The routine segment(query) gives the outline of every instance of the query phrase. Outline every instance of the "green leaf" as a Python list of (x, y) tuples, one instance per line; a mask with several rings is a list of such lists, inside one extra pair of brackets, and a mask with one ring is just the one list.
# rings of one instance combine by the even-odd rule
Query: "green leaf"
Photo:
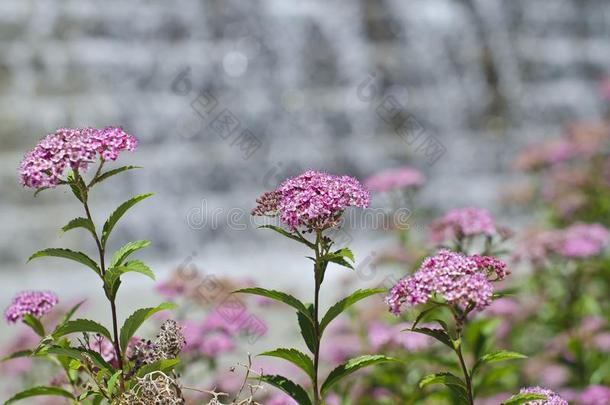
[[(297, 312), (297, 316), (301, 334), (308, 348), (312, 354), (315, 353), (315, 346), (317, 338), (316, 337), (316, 333), (312, 321), (308, 318), (304, 316), (301, 312)], [(307, 308), (313, 319), (313, 304), (308, 304)]]
[(136, 310), (130, 317), (125, 320), (120, 332), (120, 346), (123, 351), (126, 348), (130, 338), (132, 337), (143, 323), (154, 314), (164, 310), (169, 310), (174, 309), (177, 305), (167, 302), (159, 305), (159, 306), (151, 308), (144, 308)]
[(23, 319), (23, 322), (27, 325), (37, 334), (42, 337), (46, 335), (44, 327), (38, 318), (37, 318), (30, 314), (26, 314)]
[(402, 331), (410, 331), (419, 333), (424, 334), (430, 336), (434, 338), (438, 341), (453, 349), (451, 350), (455, 349), (452, 340), (448, 334), (442, 330), (438, 329), (424, 328), (413, 328), (411, 329), (407, 329)]
[(323, 396), (327, 393), (329, 389), (345, 377), (365, 367), (381, 363), (392, 362), (400, 362), (396, 359), (382, 355), (365, 355), (350, 360), (334, 369), (328, 376), (321, 388), (321, 392)]
[(375, 289), (359, 289), (349, 296), (341, 300), (331, 307), (326, 313), (320, 323), (320, 336), (325, 329), (330, 323), (334, 319), (348, 308), (356, 303), (361, 300), (370, 296), (381, 293), (387, 290), (382, 288)]
[(278, 226), (270, 225), (264, 225), (257, 228), (262, 229), (270, 229), (275, 231), (279, 233), (284, 236), (297, 241), (304, 244), (312, 249), (316, 246), (303, 237), (296, 234), (291, 233), (282, 228)]
[(86, 319), (76, 319), (78, 320), (69, 321), (58, 327), (53, 333), (53, 338), (57, 340), (59, 338), (72, 333), (83, 332), (94, 333), (98, 333), (112, 341), (111, 334), (105, 327), (94, 321)]
[(346, 260), (346, 258), (354, 262), (354, 256), (352, 251), (348, 248), (344, 248), (337, 251), (330, 253), (326, 255), (321, 258), (323, 261), (332, 262), (351, 269), (354, 269), (353, 265)]
[(483, 356), (477, 361), (472, 370), (472, 374), (480, 367), (485, 364), (500, 362), (510, 360), (527, 358), (527, 356), (520, 353), (508, 351), (502, 350), (487, 354)]
[(32, 255), (28, 260), (28, 262), (36, 258), (45, 257), (53, 257), (64, 258), (78, 262), (85, 265), (90, 268), (96, 272), (96, 274), (101, 275), (101, 272), (96, 262), (90, 258), (84, 253), (67, 249), (59, 248), (49, 248), (37, 252)]
[(180, 363), (180, 359), (176, 358), (177, 359), (164, 359), (144, 366), (139, 369), (137, 375), (139, 377), (143, 377), (148, 374), (157, 371), (167, 372), (170, 371)]
[(71, 308), (65, 315), (61, 323), (62, 324), (70, 320), (75, 313), (83, 304), (86, 300), (82, 300)]
[(310, 357), (303, 353), (295, 349), (278, 348), (278, 349), (272, 351), (268, 351), (260, 354), (260, 356), (264, 356), (281, 358), (288, 361), (292, 363), (303, 370), (313, 381), (314, 377), (314, 365)]
[(127, 165), (129, 166), (124, 166), (116, 169), (110, 170), (98, 176), (94, 179), (93, 179), (89, 185), (89, 187), (90, 187), (107, 179), (110, 177), (125, 171), (129, 170), (143, 168), (139, 166)]
[(101, 240), (102, 246), (105, 246), (111, 232), (116, 224), (123, 215), (132, 207), (139, 202), (153, 195), (153, 193), (148, 193), (139, 195), (138, 195), (126, 201), (119, 206), (110, 216), (106, 221), (103, 227)]
[(155, 276), (148, 266), (147, 266), (142, 262), (138, 260), (126, 262), (124, 266), (113, 267), (109, 268), (107, 272), (105, 273), (104, 278), (105, 283), (108, 289), (108, 291), (112, 291), (111, 297), (114, 297), (116, 294), (116, 283), (124, 273), (133, 272), (139, 273), (145, 275), (155, 281)]
[(30, 350), (21, 350), (23, 351), (18, 351), (11, 354), (0, 359), (0, 363), (3, 362), (18, 358), (28, 357), (32, 355), (34, 351)]
[(233, 293), (244, 293), (262, 296), (282, 302), (294, 308), (305, 316), (309, 320), (313, 323), (313, 318), (310, 312), (304, 304), (296, 298), (288, 294), (284, 293), (280, 291), (273, 290), (269, 290), (262, 288), (247, 288), (243, 289), (237, 290)]
[(521, 405), (527, 403), (531, 401), (542, 400), (546, 400), (548, 396), (539, 394), (518, 394), (513, 396), (506, 401), (505, 401), (500, 405)]
[(42, 188), (38, 188), (34, 193), (34, 197), (37, 197), (39, 193), (40, 193), (45, 190), (49, 189), (51, 187), (40, 187)]
[(278, 375), (264, 375), (260, 377), (261, 381), (269, 384), (283, 391), (293, 399), (300, 405), (312, 405), (311, 400), (306, 391), (300, 385), (296, 384), (285, 377)]
[(78, 228), (83, 228), (89, 231), (95, 238), (97, 237), (95, 227), (92, 221), (87, 218), (81, 217), (77, 217), (79, 218), (72, 219), (68, 224), (61, 228), (62, 234), (70, 230)]
[(3, 403), (4, 405), (8, 405), (24, 399), (36, 396), (59, 396), (74, 400), (75, 398), (71, 393), (62, 389), (55, 387), (51, 387), (39, 386), (21, 392), (15, 395), (11, 398)]
[(412, 326), (412, 328), (416, 328), (416, 327), (424, 318), (426, 316), (435, 310), (442, 306), (442, 304), (434, 304), (433, 306), (422, 311), (417, 317), (414, 322)]
[(452, 385), (461, 387), (466, 388), (465, 383), (458, 377), (453, 374), (448, 372), (443, 373), (431, 374), (424, 377), (420, 380), (419, 385), (420, 388), (423, 388), (429, 385), (436, 384), (441, 384), (449, 386)]
[(122, 373), (122, 370), (117, 370), (111, 377), (108, 381), (107, 388), (108, 392), (112, 395), (117, 382)]
[(440, 373), (428, 375), (424, 377), (420, 380), (419, 387), (423, 388), (429, 385), (436, 384), (441, 384), (446, 386), (454, 392), (464, 403), (468, 403), (468, 397), (467, 388), (464, 382), (459, 378), (453, 374), (448, 372), (443, 372), (445, 373)]
[(146, 240), (139, 240), (137, 241), (133, 241), (126, 244), (117, 251), (113, 256), (109, 267), (115, 267), (122, 264), (125, 259), (130, 255), (136, 251), (146, 247), (150, 245), (150, 241)]
[(76, 348), (56, 346), (53, 346), (46, 349), (46, 353), (50, 354), (54, 354), (59, 356), (63, 356), (80, 361), (83, 360), (83, 356), (87, 356), (99, 369), (107, 371), (110, 376), (114, 371), (113, 367), (103, 359), (101, 355), (96, 351), (80, 348)]

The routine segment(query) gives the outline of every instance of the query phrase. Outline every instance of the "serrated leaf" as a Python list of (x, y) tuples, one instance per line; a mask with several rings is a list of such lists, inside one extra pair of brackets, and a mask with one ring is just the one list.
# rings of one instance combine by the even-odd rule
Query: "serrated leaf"
[(119, 206), (110, 216), (106, 221), (103, 227), (101, 240), (102, 246), (105, 246), (108, 239), (113, 229), (116, 224), (125, 213), (132, 207), (139, 202), (153, 195), (153, 193), (144, 194), (138, 195), (126, 201)]
[(280, 358), (288, 361), (292, 363), (301, 369), (313, 380), (314, 378), (314, 365), (310, 357), (303, 353), (295, 349), (278, 348), (272, 351), (268, 351), (260, 354), (260, 356), (264, 356)]
[(293, 382), (285, 377), (278, 375), (264, 375), (260, 377), (261, 381), (269, 384), (281, 390), (293, 399), (300, 405), (312, 405), (311, 400), (309, 396), (305, 390), (299, 385)]
[(105, 327), (98, 323), (94, 321), (86, 319), (78, 319), (76, 320), (69, 321), (59, 326), (52, 334), (53, 338), (57, 340), (59, 338), (72, 333), (81, 333), (85, 332), (92, 333), (98, 333), (112, 341), (111, 334)]
[(37, 252), (32, 255), (28, 260), (28, 262), (36, 258), (47, 257), (53, 257), (64, 258), (78, 262), (85, 265), (97, 273), (95, 274), (101, 275), (101, 272), (96, 262), (90, 258), (84, 253), (67, 249), (59, 248), (49, 248)]
[(23, 322), (27, 325), (37, 334), (43, 338), (46, 334), (44, 327), (38, 318), (37, 318), (30, 314), (26, 314), (23, 318)]
[(284, 293), (280, 291), (273, 290), (269, 290), (262, 288), (247, 288), (234, 291), (234, 293), (244, 293), (262, 296), (284, 303), (294, 308), (301, 313), (313, 324), (313, 318), (310, 312), (304, 304), (296, 298), (291, 295)]
[(96, 238), (96, 232), (95, 227), (92, 221), (87, 218), (81, 217), (77, 218), (73, 219), (67, 224), (61, 228), (62, 233), (68, 232), (70, 230), (78, 228), (83, 228), (90, 232)]
[(467, 404), (469, 403), (468, 399), (468, 395), (467, 388), (465, 384), (461, 379), (449, 372), (443, 372), (445, 373), (440, 373), (428, 375), (424, 377), (420, 380), (419, 387), (423, 388), (429, 385), (436, 384), (441, 384), (446, 386), (458, 396), (462, 403)]
[(114, 371), (113, 367), (103, 359), (103, 358), (98, 352), (91, 350), (80, 348), (63, 347), (57, 346), (52, 346), (45, 349), (47, 354), (53, 354), (66, 357), (77, 360), (83, 360), (84, 355), (88, 357), (100, 370), (106, 370), (110, 374)]
[(125, 320), (120, 332), (120, 346), (123, 351), (126, 348), (130, 338), (133, 337), (136, 332), (143, 323), (154, 314), (164, 310), (169, 310), (174, 309), (177, 305), (167, 302), (159, 305), (160, 306), (149, 308), (144, 308), (136, 310), (130, 317)]
[(521, 405), (531, 401), (544, 400), (548, 399), (546, 395), (536, 394), (518, 394), (513, 396), (506, 401), (502, 402), (502, 405)]
[(339, 366), (332, 371), (322, 385), (321, 392), (323, 396), (328, 392), (328, 390), (342, 379), (351, 374), (365, 367), (377, 364), (389, 362), (397, 362), (400, 360), (382, 355), (367, 355), (352, 359), (347, 362)]
[(442, 330), (438, 329), (424, 328), (414, 328), (410, 329), (403, 330), (405, 331), (410, 331), (415, 332), (433, 337), (438, 341), (444, 344), (453, 350), (454, 349), (453, 343), (449, 335)]
[(128, 243), (121, 247), (118, 251), (114, 253), (109, 267), (114, 267), (122, 264), (125, 259), (130, 255), (136, 251), (144, 248), (150, 245), (150, 241), (146, 240), (140, 240), (134, 241)]
[(435, 384), (452, 385), (461, 387), (466, 388), (465, 383), (458, 377), (453, 374), (448, 372), (439, 373), (427, 375), (420, 380), (419, 385), (420, 388), (423, 388), (429, 385)]
[(164, 359), (144, 366), (139, 369), (137, 375), (139, 377), (143, 377), (148, 374), (157, 371), (167, 372), (170, 371), (180, 363), (180, 359), (176, 358), (174, 359)]
[(122, 373), (122, 370), (119, 370), (113, 374), (108, 381), (107, 388), (108, 392), (112, 395), (114, 393), (114, 389), (118, 380)]
[(38, 396), (59, 396), (74, 400), (75, 398), (71, 393), (62, 389), (57, 387), (52, 387), (40, 386), (38, 387), (30, 388), (15, 395), (8, 400), (4, 402), (4, 405), (8, 405), (19, 401), (28, 398)]
[[(301, 334), (308, 348), (312, 354), (315, 353), (315, 347), (317, 338), (314, 327), (310, 319), (304, 316), (301, 312), (297, 312), (297, 316)], [(313, 319), (313, 304), (308, 304), (307, 308)]]
[(527, 356), (517, 352), (507, 351), (501, 350), (491, 353), (487, 354), (481, 357), (476, 363), (473, 367), (472, 372), (473, 373), (480, 367), (485, 364), (489, 364), (504, 361), (518, 359), (523, 359), (527, 358)]
[(330, 323), (334, 319), (348, 308), (363, 299), (373, 295), (381, 293), (387, 291), (381, 287), (376, 289), (360, 289), (356, 291), (347, 297), (341, 300), (331, 307), (326, 313), (320, 323), (320, 336), (325, 329)]
[(264, 225), (257, 228), (262, 229), (270, 229), (275, 231), (281, 234), (282, 235), (299, 242), (304, 244), (311, 248), (315, 248), (315, 245), (304, 238), (299, 236), (300, 235), (293, 234), (278, 226), (270, 225)]
[(105, 283), (108, 289), (108, 291), (112, 291), (111, 297), (114, 297), (116, 294), (116, 282), (120, 279), (121, 275), (126, 273), (133, 272), (139, 273), (145, 275), (155, 281), (155, 276), (148, 266), (147, 266), (142, 262), (138, 260), (126, 262), (124, 266), (113, 267), (109, 268), (107, 272), (105, 273), (104, 278)]
[(129, 166), (123, 166), (119, 168), (110, 170), (98, 176), (94, 179), (91, 182), (89, 186), (90, 187), (107, 179), (110, 177), (125, 171), (129, 170), (143, 168), (139, 166), (127, 165)]

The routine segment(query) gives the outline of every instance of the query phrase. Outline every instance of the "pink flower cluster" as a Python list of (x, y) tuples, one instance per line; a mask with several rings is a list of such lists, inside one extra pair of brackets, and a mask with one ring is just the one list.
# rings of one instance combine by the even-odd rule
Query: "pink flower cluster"
[(535, 264), (540, 265), (547, 259), (550, 254), (555, 254), (567, 258), (575, 259), (592, 257), (600, 254), (610, 242), (610, 230), (599, 224), (589, 224), (577, 223), (563, 229), (538, 231), (530, 232), (521, 242), (518, 246), (515, 252), (515, 259), (520, 260), (528, 260)]
[(367, 178), (364, 182), (364, 184), (369, 190), (377, 192), (386, 192), (395, 189), (417, 188), (423, 185), (425, 181), (424, 176), (417, 170), (407, 166), (404, 167), (387, 170)]
[(582, 405), (605, 405), (610, 404), (610, 387), (603, 386), (599, 385), (592, 385), (583, 390), (579, 397), (579, 403)]
[(232, 352), (236, 347), (236, 339), (239, 334), (247, 332), (247, 326), (237, 321), (232, 322), (224, 317), (217, 311), (213, 311), (201, 322), (192, 320), (188, 320), (183, 323), (186, 342), (184, 352), (194, 355), (201, 355), (206, 357), (213, 358), (224, 353)]
[(264, 194), (258, 201), (258, 206), (253, 210), (252, 215), (272, 215), (279, 214), (280, 220), (292, 229), (304, 227), (310, 230), (322, 230), (339, 225), (342, 212), (348, 207), (353, 206), (364, 208), (369, 206), (369, 192), (355, 179), (348, 176), (338, 176), (310, 170), (298, 176), (284, 181), (276, 191)]
[(134, 151), (137, 146), (137, 139), (126, 133), (119, 127), (108, 127), (103, 129), (85, 128), (74, 129), (62, 128), (44, 137), (35, 148), (26, 154), (19, 167), (19, 173), (22, 185), (33, 188), (54, 187), (59, 183), (66, 168), (86, 170), (88, 164), (96, 160), (97, 153), (103, 160), (116, 160), (122, 150)]
[(493, 287), (491, 282), (501, 280), (507, 275), (506, 264), (497, 259), (484, 256), (469, 256), (447, 250), (442, 250), (435, 256), (426, 258), (417, 272), (401, 280), (391, 289), (386, 301), (392, 313), (399, 316), (401, 307), (404, 303), (411, 306), (425, 303), (435, 295), (443, 298), (446, 302), (464, 307), (471, 305), (478, 309), (482, 309), (490, 304), (493, 292)]
[(610, 240), (610, 233), (606, 228), (599, 224), (575, 224), (561, 231), (557, 242), (556, 249), (558, 253), (566, 257), (573, 258), (583, 258), (598, 255), (608, 243)]
[(549, 389), (545, 389), (540, 387), (531, 387), (527, 388), (520, 389), (520, 394), (536, 394), (545, 395), (547, 398), (544, 400), (536, 400), (527, 402), (523, 405), (568, 405), (568, 402), (562, 398), (557, 394)]
[(39, 318), (51, 311), (51, 309), (59, 302), (57, 295), (51, 292), (35, 291), (24, 291), (26, 292), (19, 293), (13, 300), (11, 304), (5, 311), (5, 319), (7, 323), (14, 324), (21, 320), (28, 314), (33, 316)]
[(436, 220), (431, 224), (430, 239), (435, 243), (441, 243), (447, 240), (454, 239), (459, 239), (468, 236), (486, 235), (491, 236), (496, 233), (496, 227), (490, 213), (486, 209), (470, 208), (461, 208), (451, 210), (444, 216)]
[(414, 333), (402, 333), (400, 332), (411, 328), (411, 323), (401, 323), (394, 325), (390, 325), (379, 322), (373, 322), (368, 327), (367, 333), (369, 342), (373, 351), (378, 352), (384, 348), (399, 348), (411, 352), (415, 352), (423, 350), (429, 347), (433, 342), (431, 338), (422, 334)]

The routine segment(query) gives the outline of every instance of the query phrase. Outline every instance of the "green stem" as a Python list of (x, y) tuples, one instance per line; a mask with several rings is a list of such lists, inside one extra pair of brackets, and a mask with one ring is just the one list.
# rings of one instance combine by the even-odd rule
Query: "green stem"
[(319, 294), (321, 283), (322, 264), (320, 259), (321, 257), (321, 231), (317, 231), (315, 247), (315, 262), (314, 266), (315, 282), (314, 313), (314, 329), (316, 338), (314, 348), (314, 377), (313, 381), (314, 399), (314, 405), (321, 405), (321, 400), (318, 385), (319, 356), (320, 352), (320, 344), (321, 338), (320, 334), (319, 313)]
[[(121, 351), (118, 329), (118, 320), (115, 299), (107, 296), (110, 303), (111, 309), (113, 328), (113, 343), (117, 358), (117, 361), (121, 370), (123, 369), (123, 359)], [(96, 230), (93, 235), (98, 250), (100, 265), (102, 279), (106, 273), (105, 258), (105, 247), (102, 243)], [(81, 190), (81, 196), (87, 218), (94, 224), (94, 223), (88, 203), (88, 197), (89, 187), (86, 187)], [(120, 382), (121, 389), (124, 390), (124, 376), (121, 371)], [(102, 161), (94, 178), (98, 175), (103, 165), (103, 161)], [(93, 229), (97, 229), (95, 224)], [(76, 176), (80, 176), (77, 172)]]
[(473, 308), (468, 307), (461, 316), (452, 308), (451, 308), (454, 315), (456, 321), (457, 339), (458, 345), (454, 349), (459, 361), (460, 366), (463, 373), (466, 385), (467, 397), (469, 405), (474, 405), (474, 397), (472, 383), (472, 376), (465, 362), (462, 350), (462, 343), (463, 331), (465, 324), (467, 316), (472, 309)]

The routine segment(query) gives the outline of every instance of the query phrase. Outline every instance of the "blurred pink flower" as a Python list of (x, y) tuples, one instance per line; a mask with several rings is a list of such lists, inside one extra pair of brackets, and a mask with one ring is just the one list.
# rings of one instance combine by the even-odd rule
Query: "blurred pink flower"
[(598, 385), (591, 385), (584, 390), (579, 396), (578, 402), (582, 405), (606, 405), (610, 404), (610, 387)]
[(561, 238), (556, 247), (557, 252), (562, 255), (569, 258), (582, 258), (594, 256), (600, 254), (603, 249), (607, 246), (610, 239), (610, 233), (606, 228), (599, 224), (574, 224), (563, 230), (561, 234)]
[(520, 389), (520, 393), (540, 394), (548, 397), (544, 400), (540, 400), (530, 401), (524, 405), (568, 405), (568, 402), (562, 398), (557, 394), (551, 390), (539, 387), (531, 387), (527, 388)]
[(481, 235), (490, 236), (496, 234), (496, 227), (490, 213), (486, 209), (470, 208), (458, 208), (450, 211), (444, 216), (432, 222), (430, 226), (430, 237), (431, 241), (438, 244), (450, 239), (460, 239), (464, 237)]
[(395, 189), (417, 188), (423, 185), (425, 181), (424, 176), (417, 170), (408, 166), (387, 170), (371, 176), (364, 180), (364, 184), (370, 191), (377, 192), (386, 192)]

